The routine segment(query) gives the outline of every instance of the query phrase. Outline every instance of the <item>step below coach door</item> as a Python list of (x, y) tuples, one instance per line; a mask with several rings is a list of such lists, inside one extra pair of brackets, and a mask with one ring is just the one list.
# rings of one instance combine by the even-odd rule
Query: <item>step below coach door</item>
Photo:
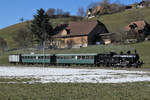
[(54, 55), (52, 56), (51, 57), (51, 64), (56, 64), (56, 56)]

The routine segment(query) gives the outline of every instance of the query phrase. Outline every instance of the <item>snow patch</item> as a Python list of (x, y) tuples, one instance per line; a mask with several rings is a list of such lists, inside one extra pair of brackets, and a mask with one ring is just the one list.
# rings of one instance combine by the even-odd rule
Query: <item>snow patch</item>
[(37, 80), (33, 80), (30, 82), (28, 83), (33, 83), (37, 82), (44, 83), (120, 83), (131, 82), (146, 81), (150, 81), (150, 74), (149, 72), (139, 71), (135, 71), (119, 70), (101, 69), (81, 69), (63, 68), (53, 68), (35, 67), (10, 67), (6, 66), (8, 67), (0, 67), (0, 77), (11, 78), (30, 78), (39, 79)]

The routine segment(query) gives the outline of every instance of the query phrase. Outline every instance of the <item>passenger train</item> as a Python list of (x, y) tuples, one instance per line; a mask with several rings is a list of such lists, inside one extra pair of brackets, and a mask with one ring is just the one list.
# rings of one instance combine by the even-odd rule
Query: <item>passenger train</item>
[(70, 64), (78, 65), (82, 65), (99, 66), (116, 67), (140, 67), (143, 63), (144, 62), (140, 61), (140, 57), (139, 56), (136, 52), (131, 54), (130, 52), (124, 54), (122, 51), (120, 54), (118, 54), (114, 52), (109, 52), (111, 53), (94, 53), (76, 54), (15, 54), (9, 55), (9, 63), (16, 64), (39, 64), (56, 65), (72, 65)]

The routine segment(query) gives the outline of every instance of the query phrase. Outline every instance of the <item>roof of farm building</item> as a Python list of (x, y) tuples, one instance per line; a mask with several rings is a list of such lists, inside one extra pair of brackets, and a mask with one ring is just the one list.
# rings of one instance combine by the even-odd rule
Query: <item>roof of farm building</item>
[[(73, 22), (69, 23), (69, 24), (64, 30), (68, 31), (67, 32), (67, 34), (65, 36), (78, 36), (87, 35), (97, 26), (95, 25), (99, 25), (97, 24), (105, 25), (99, 21), (93, 20), (89, 21), (85, 21)], [(62, 37), (62, 35), (63, 34), (61, 34), (63, 30), (61, 32), (55, 35), (55, 37)], [(64, 34), (63, 36), (64, 38)]]
[(73, 22), (69, 24), (69, 26), (65, 29), (69, 29), (70, 30), (70, 34), (74, 35), (73, 34), (75, 35), (76, 34), (86, 34), (90, 33), (97, 24), (97, 21), (81, 21), (83, 22), (79, 21), (81, 22)]

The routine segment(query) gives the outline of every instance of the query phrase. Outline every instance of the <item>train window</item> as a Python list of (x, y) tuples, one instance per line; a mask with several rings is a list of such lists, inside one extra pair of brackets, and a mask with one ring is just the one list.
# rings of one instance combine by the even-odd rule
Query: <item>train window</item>
[(78, 58), (76, 55), (75, 57), (76, 61)]
[(89, 56), (85, 56), (85, 59), (89, 59), (91, 57)]
[(94, 59), (94, 56), (91, 56), (91, 59)]
[(75, 59), (75, 56), (72, 56), (72, 59)]
[(72, 56), (69, 56), (69, 59), (72, 59)]
[(85, 59), (87, 57), (83, 56), (82, 55), (82, 59)]
[(64, 55), (64, 59), (67, 59), (69, 57), (65, 56)]
[(63, 55), (61, 58), (62, 59), (64, 59)]
[(67, 59), (70, 59), (70, 56), (66, 56), (63, 58)]
[(78, 56), (77, 59), (82, 59), (82, 57), (80, 56)]
[(44, 56), (44, 59), (48, 59), (48, 56)]

